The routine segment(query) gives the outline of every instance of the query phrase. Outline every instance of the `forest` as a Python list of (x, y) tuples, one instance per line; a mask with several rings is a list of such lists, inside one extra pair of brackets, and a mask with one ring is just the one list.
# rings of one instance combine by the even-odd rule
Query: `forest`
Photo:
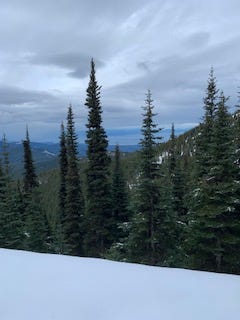
[(140, 150), (129, 154), (122, 152), (120, 146), (116, 145), (115, 152), (108, 152), (108, 138), (102, 123), (101, 88), (97, 82), (94, 60), (92, 60), (88, 87), (86, 93), (85, 105), (88, 110), (88, 121), (86, 125), (86, 137), (87, 153), (85, 158), (80, 158), (78, 152), (78, 137), (76, 133), (73, 107), (69, 105), (65, 121), (59, 124), (60, 129), (58, 167), (54, 169), (37, 173), (31, 148), (30, 133), (27, 128), (23, 142), (24, 160), (24, 171), (19, 180), (12, 175), (9, 158), (7, 138), (3, 137), (3, 149), (0, 165), (0, 247), (5, 248), (87, 257), (99, 257), (119, 261), (132, 262), (151, 265), (184, 268), (207, 271), (240, 274), (240, 106), (233, 112), (229, 112), (228, 99), (218, 87), (213, 68), (210, 71), (203, 103), (203, 117), (199, 126), (177, 137), (172, 123), (171, 138), (165, 143), (161, 136), (161, 130), (155, 120), (156, 113), (151, 91), (147, 91), (142, 116)]

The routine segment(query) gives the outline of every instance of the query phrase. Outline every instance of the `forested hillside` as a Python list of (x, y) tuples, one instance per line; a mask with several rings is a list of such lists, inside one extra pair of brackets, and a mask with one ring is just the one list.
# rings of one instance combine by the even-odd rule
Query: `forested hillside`
[(161, 130), (155, 120), (156, 111), (150, 90), (147, 93), (142, 115), (140, 150), (127, 154), (117, 144), (114, 152), (108, 152), (108, 138), (102, 123), (102, 111), (100, 89), (96, 79), (95, 66), (92, 60), (90, 77), (85, 104), (88, 110), (88, 121), (86, 125), (86, 158), (79, 158), (78, 147), (78, 137), (76, 133), (73, 107), (69, 106), (66, 121), (59, 125), (60, 135), (58, 157), (58, 168), (38, 174), (37, 167), (31, 147), (30, 134), (27, 130), (23, 145), (23, 159), (24, 167), (23, 176), (17, 182), (10, 174), (8, 145), (5, 138), (3, 142), (2, 161), (0, 167), (0, 246), (4, 248), (22, 249), (39, 252), (49, 252), (80, 256), (97, 257), (162, 266), (181, 267), (201, 270), (240, 274), (240, 154), (240, 108), (231, 114), (227, 105), (228, 100), (218, 88), (212, 69), (210, 73), (203, 103), (203, 118), (199, 126), (177, 137), (173, 124), (169, 141), (163, 142)]

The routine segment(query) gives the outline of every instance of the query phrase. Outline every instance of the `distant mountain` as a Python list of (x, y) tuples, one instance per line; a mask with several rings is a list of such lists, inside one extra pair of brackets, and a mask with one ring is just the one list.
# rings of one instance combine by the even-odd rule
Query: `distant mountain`
[[(59, 143), (31, 142), (32, 151), (33, 155), (34, 162), (37, 170), (39, 172), (51, 169), (57, 167), (58, 163)], [(8, 145), (9, 158), (12, 170), (14, 175), (19, 176), (23, 171), (23, 147), (21, 142), (9, 142)], [(120, 147), (121, 151), (126, 153), (129, 152), (133, 152), (139, 149), (139, 145), (124, 145)], [(80, 158), (84, 158), (86, 156), (87, 146), (86, 144), (79, 144), (78, 149)], [(115, 147), (114, 145), (109, 145), (109, 151), (114, 151)], [(2, 143), (0, 140), (0, 153), (4, 152), (2, 151)]]

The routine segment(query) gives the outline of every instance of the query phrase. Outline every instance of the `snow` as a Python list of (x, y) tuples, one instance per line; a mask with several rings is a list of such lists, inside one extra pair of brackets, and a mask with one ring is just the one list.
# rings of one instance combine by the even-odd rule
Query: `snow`
[(144, 266), (135, 264), (121, 263), (98, 259), (74, 257), (26, 252), (13, 250), (0, 249), (0, 320), (7, 320), (144, 320), (239, 320), (240, 308), (240, 277), (238, 276), (177, 269)]
[(44, 150), (43, 153), (50, 156), (56, 157), (57, 155), (54, 153), (50, 152), (46, 150)]

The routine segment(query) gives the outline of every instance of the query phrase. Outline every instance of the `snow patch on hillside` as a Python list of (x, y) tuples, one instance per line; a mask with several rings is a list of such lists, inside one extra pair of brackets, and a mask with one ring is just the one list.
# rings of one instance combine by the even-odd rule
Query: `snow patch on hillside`
[(49, 156), (57, 157), (55, 156), (58, 156), (54, 153), (50, 152), (46, 150), (44, 150), (43, 153)]
[(129, 320), (239, 320), (240, 308), (240, 276), (175, 269), (145, 266), (135, 264), (121, 263), (98, 259), (73, 257), (47, 254), (41, 254), (12, 250), (0, 249), (0, 316), (1, 320)]

